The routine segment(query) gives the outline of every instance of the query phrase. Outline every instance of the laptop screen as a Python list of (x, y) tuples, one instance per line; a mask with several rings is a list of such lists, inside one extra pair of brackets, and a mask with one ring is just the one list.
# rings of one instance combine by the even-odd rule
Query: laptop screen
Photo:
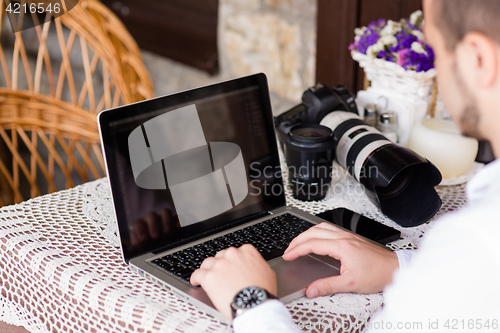
[(266, 78), (263, 73), (251, 76), (103, 111), (99, 116), (99, 125), (125, 261), (149, 251), (165, 250), (209, 235), (237, 225), (285, 204), (285, 198)]

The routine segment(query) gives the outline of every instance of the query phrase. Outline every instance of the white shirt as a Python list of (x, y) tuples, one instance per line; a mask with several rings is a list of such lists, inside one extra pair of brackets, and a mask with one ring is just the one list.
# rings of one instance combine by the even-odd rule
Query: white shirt
[[(467, 189), (468, 205), (460, 210), (449, 214), (437, 221), (435, 225), (427, 234), (412, 258), (408, 258), (408, 252), (398, 253), (400, 268), (396, 273), (392, 284), (388, 286), (384, 292), (384, 308), (371, 318), (367, 326), (369, 332), (498, 332), (500, 328), (500, 160), (496, 160), (482, 168), (469, 183)], [(267, 302), (234, 320), (234, 328), (236, 333), (253, 332), (297, 332), (290, 322), (292, 317), (286, 317), (287, 308), (279, 302)]]

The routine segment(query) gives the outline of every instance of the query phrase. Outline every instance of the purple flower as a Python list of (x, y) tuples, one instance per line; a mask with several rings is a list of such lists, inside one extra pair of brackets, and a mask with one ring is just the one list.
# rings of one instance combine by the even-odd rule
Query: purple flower
[[(383, 19), (371, 22), (368, 26), (356, 32), (356, 39), (349, 47), (349, 51), (355, 51), (366, 54), (369, 47), (378, 43), (375, 49), (380, 50), (375, 54), (371, 53), (370, 56), (396, 63), (407, 70), (424, 71), (434, 68), (434, 53), (432, 49), (424, 40), (420, 40), (418, 36), (422, 36), (422, 29), (403, 19), (398, 23), (390, 22)], [(412, 43), (417, 42), (422, 43), (422, 49), (412, 49)], [(391, 33), (392, 33), (396, 41), (394, 44), (394, 38), (389, 38)], [(383, 29), (390, 24), (388, 37), (388, 29)], [(414, 32), (419, 30), (419, 33)]]
[(379, 30), (384, 27), (387, 23), (387, 21), (383, 19), (379, 19), (378, 21), (373, 21), (368, 25), (368, 29), (377, 30)]
[(397, 64), (401, 66), (406, 70), (413, 70), (417, 72), (427, 71), (434, 67), (434, 54), (429, 46), (429, 51), (426, 53), (419, 53), (414, 51), (410, 49), (405, 49), (398, 52)]
[(406, 62), (406, 58), (408, 57), (408, 53), (412, 50), (406, 49), (396, 52), (398, 54), (396, 63), (399, 65), (404, 67)]

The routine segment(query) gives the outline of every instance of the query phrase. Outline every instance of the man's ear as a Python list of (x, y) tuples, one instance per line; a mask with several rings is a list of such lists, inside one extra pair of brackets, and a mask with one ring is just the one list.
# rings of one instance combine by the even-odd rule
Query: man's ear
[(498, 46), (493, 40), (483, 34), (476, 32), (469, 32), (463, 39), (457, 47), (457, 52), (459, 65), (462, 69), (463, 73), (468, 80), (473, 80), (468, 84), (477, 86), (475, 87), (486, 88), (492, 86), (500, 79), (499, 74), (499, 58), (500, 54)]

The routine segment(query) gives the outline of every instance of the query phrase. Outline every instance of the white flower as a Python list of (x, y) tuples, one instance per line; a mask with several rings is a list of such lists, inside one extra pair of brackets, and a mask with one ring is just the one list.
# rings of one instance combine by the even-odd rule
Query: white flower
[(380, 35), (383, 36), (392, 36), (396, 35), (400, 30), (401, 32), (402, 27), (401, 23), (390, 20), (388, 20), (386, 26), (380, 31)]
[(424, 35), (421, 31), (417, 30), (412, 30), (412, 32), (410, 32), (420, 40), (423, 41), (425, 40), (425, 36)]
[(355, 34), (355, 36), (362, 36), (363, 34), (367, 29), (367, 27), (362, 27), (360, 28), (355, 28), (354, 32)]
[(422, 44), (418, 42), (413, 42), (411, 46), (411, 50), (412, 50), (417, 53), (423, 54), (427, 54), (427, 53), (424, 48)]
[(377, 58), (378, 53), (383, 50), (384, 50), (384, 45), (381, 41), (380, 38), (376, 43), (368, 47), (366, 53), (369, 56), (373, 58)]
[(395, 36), (391, 35), (384, 35), (378, 40), (385, 46), (397, 45), (397, 39)]
[(418, 27), (423, 23), (423, 14), (421, 10), (417, 10), (410, 15), (409, 21), (413, 26)]

